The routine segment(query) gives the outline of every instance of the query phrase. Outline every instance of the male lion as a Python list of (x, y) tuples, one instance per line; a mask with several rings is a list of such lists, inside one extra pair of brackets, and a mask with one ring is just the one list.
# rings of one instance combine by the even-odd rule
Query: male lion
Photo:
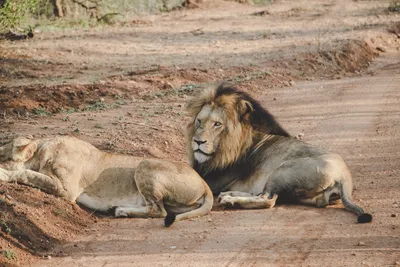
[(132, 156), (114, 154), (102, 152), (90, 144), (72, 137), (59, 137), (35, 140), (19, 137), (0, 148), (0, 180), (10, 182), (14, 181), (40, 188), (44, 191), (99, 211), (107, 211), (115, 207), (115, 216), (146, 217), (166, 217), (164, 225), (168, 226), (177, 221), (206, 214), (211, 210), (213, 203), (213, 195), (210, 189), (201, 177), (188, 164), (154, 159), (142, 160)]
[(275, 120), (273, 116), (256, 101), (247, 94), (228, 86), (222, 85), (217, 88), (208, 89), (201, 92), (188, 103), (188, 110), (192, 118), (187, 127), (187, 143), (188, 155), (193, 167), (207, 182), (214, 194), (219, 194), (218, 201), (223, 204), (245, 208), (266, 208), (274, 206), (278, 195), (285, 198), (289, 197), (303, 203), (313, 204), (319, 207), (326, 207), (333, 198), (339, 195), (346, 209), (357, 214), (359, 223), (371, 222), (372, 217), (352, 201), (352, 181), (350, 171), (340, 156), (312, 146), (290, 136)]

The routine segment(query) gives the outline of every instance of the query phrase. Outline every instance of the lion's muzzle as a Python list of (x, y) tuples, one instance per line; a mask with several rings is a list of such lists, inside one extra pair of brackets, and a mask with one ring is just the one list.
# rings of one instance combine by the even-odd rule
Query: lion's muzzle
[(213, 147), (208, 142), (207, 144), (207, 140), (200, 140), (193, 138), (192, 145), (193, 152), (194, 154), (194, 158), (200, 163), (202, 163), (208, 160), (212, 157), (214, 150), (213, 152)]

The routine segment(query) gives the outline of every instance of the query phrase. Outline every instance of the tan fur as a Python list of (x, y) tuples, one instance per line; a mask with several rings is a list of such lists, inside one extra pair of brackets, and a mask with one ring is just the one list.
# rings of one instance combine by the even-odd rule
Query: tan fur
[[(214, 155), (212, 160), (206, 167), (211, 170), (222, 168), (238, 160), (240, 156), (247, 152), (252, 143), (252, 129), (249, 125), (241, 124), (239, 119), (244, 112), (244, 107), (248, 105), (247, 101), (238, 101), (238, 97), (234, 95), (230, 96), (222, 96), (218, 98), (215, 98), (215, 89), (207, 89), (197, 97), (196, 97), (191, 100), (188, 105), (189, 114), (192, 116), (193, 120), (188, 123), (187, 130), (187, 145), (189, 160), (193, 164), (194, 160), (194, 156), (192, 144), (192, 140), (195, 136), (209, 140), (220, 139), (218, 141), (219, 151)], [(207, 129), (203, 131), (196, 130), (196, 119), (200, 113), (206, 106), (212, 109), (216, 119), (224, 123), (227, 133), (220, 136), (213, 136), (213, 131), (207, 131), (213, 126), (209, 124), (213, 122), (206, 113), (201, 119), (205, 119), (204, 123), (208, 123)], [(242, 114), (237, 111), (237, 106), (240, 106), (240, 110)], [(223, 108), (223, 112), (218, 112), (219, 108)]]
[(136, 157), (102, 152), (88, 143), (71, 137), (58, 137), (45, 139), (31, 140), (27, 138), (20, 137), (5, 145), (0, 148), (0, 180), (11, 182), (15, 181), (37, 187), (45, 191), (62, 197), (72, 202), (76, 201), (81, 204), (95, 210), (104, 211), (116, 207), (115, 216), (150, 217), (165, 217), (168, 211), (178, 215), (176, 220), (203, 215), (210, 211), (213, 203), (213, 196), (207, 185), (201, 178), (189, 165), (182, 163), (151, 159), (145, 160)]
[(212, 88), (202, 91), (189, 102), (188, 109), (191, 119), (187, 126), (187, 148), (189, 159), (193, 167), (205, 180), (215, 194), (220, 194), (218, 199), (220, 203), (230, 206), (239, 206), (243, 208), (257, 208), (274, 207), (277, 194), (287, 196), (303, 203), (310, 203), (322, 208), (328, 205), (332, 194), (339, 194), (346, 208), (359, 216), (359, 222), (367, 222), (372, 219), (371, 215), (365, 214), (363, 210), (353, 202), (351, 194), (352, 190), (351, 174), (343, 160), (339, 155), (317, 148), (291, 137), (260, 104), (248, 95), (233, 88), (223, 85), (217, 88)]

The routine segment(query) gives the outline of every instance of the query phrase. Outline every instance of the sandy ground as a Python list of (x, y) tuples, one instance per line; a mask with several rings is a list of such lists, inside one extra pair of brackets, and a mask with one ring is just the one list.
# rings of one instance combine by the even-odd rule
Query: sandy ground
[[(377, 75), (331, 81), (303, 82), (294, 87), (272, 90), (269, 96), (260, 97), (261, 102), (275, 113), (278, 119), (292, 133), (304, 132), (304, 140), (339, 153), (344, 157), (353, 173), (355, 186), (355, 200), (374, 215), (373, 223), (363, 225), (357, 224), (355, 216), (343, 210), (341, 205), (323, 209), (301, 206), (279, 206), (271, 210), (243, 211), (216, 211), (207, 216), (195, 220), (177, 223), (170, 229), (163, 228), (161, 219), (142, 220), (120, 219), (105, 220), (88, 236), (58, 248), (71, 256), (41, 262), (36, 266), (394, 266), (400, 264), (400, 223), (399, 218), (400, 178), (400, 109), (400, 54), (392, 54), (378, 60), (385, 65), (374, 71)], [(271, 97), (275, 97), (277, 101), (271, 101)]]
[[(27, 217), (38, 233), (58, 240), (46, 248), (56, 248), (44, 253), (45, 257), (33, 266), (391, 266), (400, 265), (400, 104), (400, 39), (386, 31), (391, 22), (399, 21), (399, 15), (385, 12), (390, 1), (276, 1), (264, 6), (255, 6), (223, 1), (205, 1), (196, 9), (186, 9), (158, 15), (133, 17), (129, 24), (83, 30), (45, 31), (26, 42), (0, 42), (0, 141), (5, 142), (17, 135), (32, 135), (36, 137), (59, 135), (74, 135), (104, 150), (146, 157), (155, 157), (186, 161), (183, 128), (186, 122), (185, 104), (195, 91), (216, 81), (229, 80), (258, 98), (293, 135), (303, 133), (305, 141), (341, 154), (348, 164), (354, 176), (356, 201), (375, 216), (371, 224), (357, 225), (355, 216), (343, 210), (341, 204), (324, 209), (292, 205), (282, 205), (270, 210), (242, 211), (214, 211), (205, 217), (177, 223), (170, 229), (162, 228), (162, 219), (113, 219), (77, 211), (72, 226), (62, 222), (59, 211), (66, 222), (70, 213), (80, 208), (49, 196), (41, 203), (43, 193), (23, 187), (2, 185), (1, 192), (9, 191), (13, 198), (14, 213)], [(20, 254), (27, 248), (3, 242), (9, 236), (3, 232), (0, 239), (1, 250), (12, 247)], [(18, 262), (24, 267), (33, 261), (27, 254), (20, 255)], [(378, 53), (382, 54), (369, 66)], [(95, 221), (91, 227), (84, 226)], [(44, 212), (53, 207), (53, 212)]]

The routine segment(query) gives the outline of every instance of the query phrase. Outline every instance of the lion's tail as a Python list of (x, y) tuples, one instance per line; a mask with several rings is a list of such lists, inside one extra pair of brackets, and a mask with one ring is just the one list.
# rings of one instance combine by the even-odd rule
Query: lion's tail
[(345, 180), (340, 183), (340, 193), (342, 202), (346, 209), (354, 213), (358, 216), (358, 222), (361, 223), (367, 223), (372, 221), (372, 215), (368, 213), (365, 213), (363, 209), (354, 202), (352, 198), (352, 184), (351, 180)]
[(171, 226), (175, 221), (178, 221), (191, 218), (193, 217), (202, 216), (208, 213), (209, 213), (213, 206), (213, 194), (208, 185), (203, 181), (204, 186), (205, 188), (204, 201), (202, 205), (198, 208), (185, 213), (182, 213), (177, 215), (173, 213), (168, 213), (164, 221), (164, 225), (167, 227)]

